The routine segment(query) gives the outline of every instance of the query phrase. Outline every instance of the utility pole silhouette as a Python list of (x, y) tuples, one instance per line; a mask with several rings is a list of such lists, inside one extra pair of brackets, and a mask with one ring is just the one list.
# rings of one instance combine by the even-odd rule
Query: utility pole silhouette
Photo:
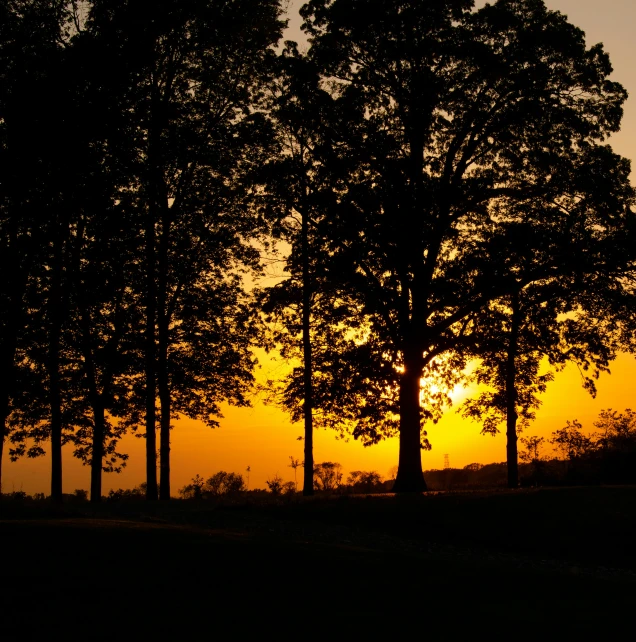
[(449, 458), (449, 454), (445, 454), (444, 457), (444, 468), (445, 470), (450, 468)]

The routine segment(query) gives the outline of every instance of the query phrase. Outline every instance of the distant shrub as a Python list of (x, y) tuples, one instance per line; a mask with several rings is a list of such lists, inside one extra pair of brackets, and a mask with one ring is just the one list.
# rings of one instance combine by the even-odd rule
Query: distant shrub
[(315, 465), (314, 468), (314, 489), (320, 491), (335, 491), (341, 484), (343, 475), (341, 464), (336, 462), (323, 462)]
[(81, 503), (83, 502), (87, 502), (89, 499), (89, 494), (87, 490), (83, 489), (75, 489), (73, 495), (74, 501)]
[(239, 493), (247, 489), (244, 478), (241, 474), (219, 471), (205, 482), (203, 489), (204, 494), (215, 496), (222, 495), (231, 495)]
[(14, 491), (10, 493), (4, 493), (3, 498), (13, 501), (22, 502), (33, 499), (23, 491)]
[(109, 501), (133, 501), (144, 500), (146, 497), (146, 484), (145, 482), (132, 489), (124, 489), (110, 490), (106, 499)]
[(583, 434), (583, 426), (576, 420), (567, 422), (565, 427), (554, 432), (550, 441), (565, 460), (564, 483), (570, 484), (611, 483), (632, 483), (636, 481), (636, 412), (628, 409), (621, 413), (608, 409), (601, 411), (597, 420), (593, 425), (599, 431), (587, 435)]
[(202, 499), (202, 491), (205, 484), (204, 480), (201, 476), (197, 474), (191, 481), (191, 483), (183, 487), (178, 491), (179, 495), (182, 499)]
[(373, 493), (384, 492), (385, 488), (382, 476), (377, 471), (352, 471), (347, 478), (347, 485), (341, 488), (341, 491), (356, 493)]
[(277, 474), (270, 479), (266, 479), (266, 484), (268, 488), (270, 493), (274, 495), (281, 495), (283, 491), (283, 487), (284, 483), (283, 479)]
[(190, 483), (180, 489), (179, 494), (182, 499), (197, 499), (236, 495), (246, 491), (247, 489), (244, 478), (240, 474), (223, 471), (219, 471), (205, 481), (201, 476), (197, 474)]
[(295, 495), (297, 491), (295, 482), (289, 481), (288, 482), (284, 482), (281, 489), (281, 493), (286, 496), (290, 496)]

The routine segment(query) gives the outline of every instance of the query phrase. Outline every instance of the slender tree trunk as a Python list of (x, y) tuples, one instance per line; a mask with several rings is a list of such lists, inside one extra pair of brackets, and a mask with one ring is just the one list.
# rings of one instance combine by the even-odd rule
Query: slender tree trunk
[(517, 355), (520, 314), (518, 292), (512, 296), (512, 311), (510, 335), (507, 358), (506, 381), (506, 420), (508, 488), (517, 488), (519, 483), (518, 474), (518, 439), (516, 426), (517, 422), (517, 414), (516, 409), (517, 401), (516, 378), (516, 359)]
[(59, 351), (60, 347), (59, 334), (59, 328), (55, 327), (51, 331), (49, 346), (49, 361), (48, 366), (49, 388), (50, 420), (51, 455), (51, 497), (54, 502), (62, 502), (62, 424), (61, 391), (59, 367)]
[(421, 416), (420, 401), (420, 386), (421, 370), (420, 359), (416, 352), (410, 345), (406, 347), (404, 360), (405, 368), (400, 378), (399, 400), (400, 408), (399, 453), (398, 471), (393, 489), (393, 492), (401, 493), (406, 492), (423, 492), (428, 489), (423, 475), (421, 460), (421, 446), (420, 423)]
[(2, 498), (2, 466), (3, 458), (4, 444), (6, 433), (6, 428), (7, 412), (0, 410), (0, 501)]
[(99, 390), (97, 367), (95, 363), (92, 337), (93, 329), (90, 307), (85, 297), (87, 289), (92, 284), (84, 282), (82, 272), (82, 257), (84, 240), (85, 224), (84, 218), (80, 215), (77, 230), (74, 269), (74, 281), (81, 332), (81, 346), (84, 363), (83, 367), (88, 391), (88, 398), (93, 414), (93, 428), (91, 444), (90, 481), (90, 502), (95, 503), (100, 503), (102, 494), (102, 474), (104, 451), (104, 441), (106, 429), (105, 410), (103, 403), (103, 397)]
[[(86, 374), (89, 391), (90, 402), (93, 414), (93, 430), (91, 446), (91, 463), (90, 502), (97, 503), (101, 501), (102, 493), (102, 474), (104, 451), (104, 443), (106, 428), (105, 410), (102, 398), (97, 387), (97, 376), (89, 336), (84, 336), (84, 357)], [(90, 332), (89, 328), (85, 327), (84, 332)]]
[(50, 429), (51, 447), (51, 499), (55, 502), (62, 502), (62, 408), (60, 370), (60, 360), (63, 298), (62, 293), (62, 280), (63, 276), (61, 239), (57, 239), (53, 267), (51, 278), (51, 289), (48, 303), (49, 327), (47, 365), (49, 384)]
[(160, 493), (159, 498), (162, 500), (170, 500), (170, 430), (171, 398), (168, 380), (167, 365), (167, 356), (162, 349), (162, 342), (160, 338), (159, 347), (160, 352), (159, 357), (158, 389), (160, 404)]
[(160, 405), (160, 480), (159, 499), (164, 500), (170, 500), (170, 434), (171, 400), (168, 367), (169, 321), (167, 310), (167, 287), (169, 230), (170, 223), (167, 218), (164, 205), (164, 213), (159, 248), (158, 301), (158, 389)]
[(146, 392), (145, 425), (146, 447), (146, 498), (152, 501), (158, 498), (156, 463), (156, 346), (155, 335), (156, 301), (155, 260), (155, 208), (151, 205), (148, 209), (146, 217), (145, 235), (146, 251), (146, 316), (145, 339), (145, 382)]
[(303, 403), (304, 431), (304, 463), (303, 496), (310, 496), (314, 494), (313, 425), (313, 359), (310, 333), (311, 323), (311, 293), (309, 247), (309, 221), (306, 212), (302, 215), (301, 232), (301, 241), (303, 262), (302, 269), (302, 332), (303, 354), (303, 384), (304, 388)]
[[(157, 271), (156, 226), (164, 220), (162, 216), (163, 209), (162, 196), (163, 175), (161, 160), (161, 103), (157, 69), (153, 74), (150, 98), (150, 111), (147, 188), (148, 205), (145, 234), (146, 238), (146, 297), (146, 451), (147, 485), (146, 496), (148, 500), (158, 500), (158, 492), (156, 463), (156, 411), (158, 355), (156, 326), (165, 312), (165, 304), (161, 308), (156, 298), (162, 287), (157, 287), (157, 277), (161, 277), (161, 265)], [(159, 261), (163, 248), (159, 247)]]
[(82, 326), (82, 342), (85, 373), (88, 387), (90, 404), (93, 412), (93, 432), (91, 446), (91, 463), (90, 502), (97, 503), (101, 501), (102, 491), (102, 476), (105, 430), (106, 425), (104, 404), (98, 388), (97, 373), (93, 356), (93, 351), (91, 341), (91, 322), (88, 310), (79, 294), (81, 308), (80, 315)]
[(102, 473), (104, 452), (105, 420), (105, 411), (100, 401), (96, 400), (93, 404), (93, 436), (91, 448), (91, 471), (90, 502), (97, 503), (101, 502), (102, 492)]

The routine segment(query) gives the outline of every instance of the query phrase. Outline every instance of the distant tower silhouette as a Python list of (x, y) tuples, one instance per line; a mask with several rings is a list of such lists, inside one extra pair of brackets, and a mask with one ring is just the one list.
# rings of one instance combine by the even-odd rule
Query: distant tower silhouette
[(449, 454), (445, 454), (444, 457), (444, 469), (449, 469), (450, 467), (449, 458)]

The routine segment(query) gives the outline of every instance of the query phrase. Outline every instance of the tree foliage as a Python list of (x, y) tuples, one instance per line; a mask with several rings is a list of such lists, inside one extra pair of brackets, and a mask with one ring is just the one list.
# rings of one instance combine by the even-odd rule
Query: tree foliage
[(347, 485), (350, 486), (352, 491), (356, 493), (367, 493), (380, 492), (383, 488), (383, 477), (376, 471), (352, 471), (347, 478)]
[(576, 420), (570, 421), (568, 420), (565, 427), (554, 432), (550, 440), (550, 442), (560, 454), (569, 460), (574, 460), (591, 452), (593, 445), (593, 440), (591, 436), (583, 435), (581, 423)]
[[(452, 401), (450, 391), (467, 378), (489, 388), (462, 408), (491, 434), (506, 420), (509, 462), (517, 463), (517, 430), (530, 422), (554, 370), (575, 362), (590, 393), (619, 349), (634, 349), (635, 193), (629, 182), (630, 165), (605, 142), (619, 128), (626, 91), (611, 79), (611, 61), (601, 45), (587, 46), (583, 33), (541, 0), (500, 0), (477, 9), (472, 0), (310, 0), (301, 11), (311, 46), (302, 54), (292, 42), (276, 52), (284, 24), (280, 0), (81, 0), (10, 0), (0, 7), (0, 364), (7, 383), (0, 389), (0, 456), (7, 440), (11, 457), (42, 455), (50, 443), (53, 498), (62, 500), (62, 446), (68, 443), (91, 470), (91, 499), (100, 501), (102, 473), (121, 470), (127, 459), (118, 442), (127, 431), (145, 426), (148, 499), (170, 498), (170, 437), (173, 419), (183, 415), (217, 427), (223, 404), (247, 405), (254, 382), (254, 345), (278, 346), (291, 374), (269, 392), (305, 428), (304, 491), (333, 490), (343, 483), (340, 464), (313, 461), (313, 430), (324, 426), (369, 445), (396, 434), (401, 441), (395, 491), (424, 491), (420, 450), (430, 448), (425, 424), (438, 421)], [(552, 441), (570, 460), (632, 451), (632, 415), (604, 411), (597, 425), (603, 436), (585, 438), (576, 422), (559, 431)], [(250, 280), (263, 268), (261, 250), (282, 241), (286, 278), (254, 297), (248, 291)], [(221, 472), (206, 481), (196, 477), (187, 493), (213, 495), (243, 488), (242, 476)], [(359, 489), (378, 486), (377, 474), (354, 470), (350, 483)], [(160, 480), (157, 488), (157, 429), (159, 434)], [(274, 477), (271, 488), (282, 493), (283, 481)]]
[(242, 475), (224, 471), (219, 471), (206, 480), (197, 474), (189, 483), (179, 490), (180, 496), (184, 499), (206, 499), (215, 498), (223, 496), (233, 496), (247, 490), (246, 484)]
[(319, 491), (335, 491), (341, 484), (343, 475), (342, 471), (342, 467), (340, 463), (327, 461), (325, 462), (317, 463), (314, 468), (314, 481), (315, 489)]
[(567, 422), (565, 427), (554, 432), (550, 441), (561, 456), (566, 459), (568, 467), (568, 481), (575, 483), (624, 482), (633, 482), (636, 477), (636, 413), (629, 408), (620, 413), (609, 408), (601, 411), (597, 420), (593, 425), (597, 430), (586, 435), (580, 422), (576, 420)]
[[(611, 65), (600, 44), (587, 49), (582, 32), (536, 0), (502, 0), (475, 11), (470, 0), (443, 3), (313, 0), (302, 9), (311, 44), (308, 56), (319, 65), (325, 82), (350, 115), (357, 109), (357, 117), (348, 121), (347, 135), (333, 147), (352, 167), (336, 207), (338, 246), (335, 251), (368, 319), (367, 342), (385, 365), (385, 388), (396, 390), (399, 403), (400, 467), (396, 483), (397, 490), (423, 490), (420, 456), (421, 426), (432, 406), (420, 407), (420, 379), (427, 376), (443, 354), (455, 360), (454, 374), (470, 351), (476, 315), (493, 301), (529, 286), (597, 272), (615, 257), (624, 268), (628, 247), (624, 230), (633, 228), (627, 163), (602, 143), (606, 136), (619, 128), (626, 91), (610, 79)], [(523, 251), (515, 247), (522, 239)]]

